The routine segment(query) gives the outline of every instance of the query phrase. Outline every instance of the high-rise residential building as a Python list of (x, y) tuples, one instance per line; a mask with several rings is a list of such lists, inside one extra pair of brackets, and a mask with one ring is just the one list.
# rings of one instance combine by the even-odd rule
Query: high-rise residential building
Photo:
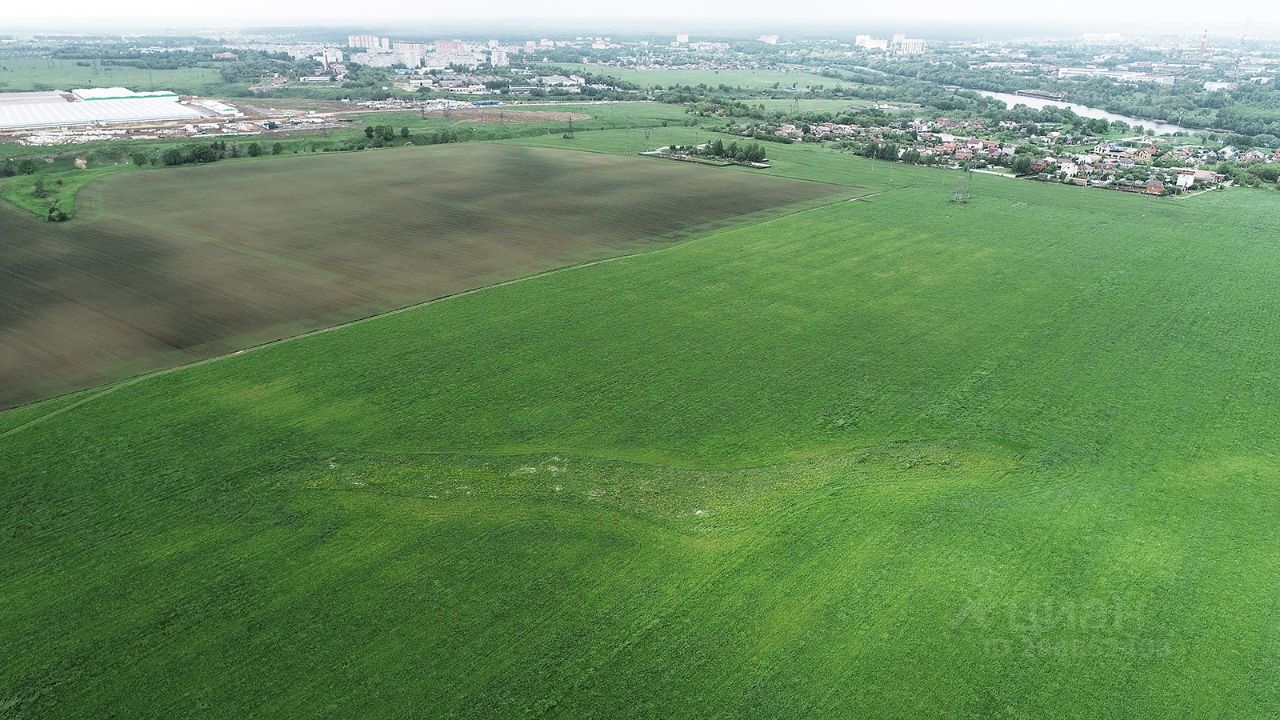
[(381, 39), (373, 35), (350, 35), (347, 43), (348, 47), (370, 50), (377, 50), (381, 48)]
[(926, 49), (926, 42), (922, 39), (902, 38), (894, 42), (891, 49), (896, 53), (902, 55), (911, 55), (924, 53)]

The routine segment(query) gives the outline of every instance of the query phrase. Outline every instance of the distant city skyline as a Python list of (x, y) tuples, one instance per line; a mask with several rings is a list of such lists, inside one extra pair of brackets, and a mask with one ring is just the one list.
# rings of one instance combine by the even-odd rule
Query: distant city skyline
[(1167, 33), (1209, 32), (1217, 36), (1280, 39), (1280, 9), (1269, 0), (1223, 0), (1208, 6), (1173, 0), (1154, 12), (1150, 6), (1083, 0), (1065, 8), (997, 0), (964, 4), (935, 0), (919, 0), (908, 13), (895, 4), (853, 6), (833, 0), (822, 0), (806, 5), (803, 12), (779, 12), (777, 6), (760, 2), (745, 4), (717, 0), (695, 3), (666, 0), (586, 12), (551, 3), (498, 0), (490, 3), (436, 7), (424, 14), (421, 4), (407, 0), (387, 0), (379, 5), (379, 18), (397, 18), (372, 22), (363, 8), (335, 3), (325, 7), (295, 0), (223, 10), (205, 6), (146, 0), (119, 0), (108, 4), (95, 0), (67, 0), (55, 7), (28, 2), (6, 9), (6, 22), (0, 33), (90, 30), (136, 31), (250, 28), (262, 26), (293, 27), (414, 27), (459, 30), (483, 28), (552, 31), (702, 32), (748, 36), (759, 31), (828, 36), (856, 31), (900, 29), (910, 33), (935, 37), (1065, 35), (1082, 32)]

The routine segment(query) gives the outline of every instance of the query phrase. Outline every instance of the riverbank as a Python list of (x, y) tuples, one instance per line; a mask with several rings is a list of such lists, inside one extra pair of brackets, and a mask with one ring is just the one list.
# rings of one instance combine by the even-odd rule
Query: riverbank
[(1180, 133), (1192, 134), (1204, 131), (1171, 123), (1123, 115), (1076, 103), (1017, 94), (973, 89), (967, 90), (1001, 101), (1011, 108), (1019, 104), (1035, 109), (1040, 109), (1051, 106), (1069, 109), (1081, 117), (1107, 120), (1111, 122), (1121, 121), (1133, 126), (1141, 126), (1160, 135), (1169, 135)]

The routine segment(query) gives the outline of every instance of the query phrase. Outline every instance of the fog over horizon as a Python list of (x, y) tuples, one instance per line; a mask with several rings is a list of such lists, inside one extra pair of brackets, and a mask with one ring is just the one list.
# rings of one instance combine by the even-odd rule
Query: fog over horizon
[(1067, 7), (1033, 5), (1003, 0), (959, 4), (937, 0), (920, 0), (907, 12), (896, 5), (853, 6), (831, 0), (817, 0), (798, 12), (780, 12), (777, 6), (761, 2), (733, 3), (724, 0), (690, 3), (668, 0), (604, 9), (597, 5), (588, 11), (552, 3), (502, 0), (485, 4), (426, 9), (412, 0), (388, 0), (378, 4), (377, 19), (348, 4), (323, 6), (292, 0), (254, 7), (215, 8), (148, 0), (69, 0), (55, 7), (31, 3), (8, 8), (0, 34), (91, 32), (136, 33), (322, 29), (355, 29), (402, 34), (500, 34), (523, 37), (533, 34), (617, 33), (630, 35), (687, 32), (713, 37), (750, 37), (763, 32), (795, 37), (841, 37), (855, 33), (902, 33), (934, 39), (974, 39), (1069, 36), (1085, 33), (1120, 33), (1128, 35), (1186, 35), (1206, 32), (1220, 39), (1280, 39), (1280, 5), (1262, 0), (1224, 0), (1208, 6), (1175, 0), (1161, 6), (1127, 5), (1097, 0), (1082, 0)]

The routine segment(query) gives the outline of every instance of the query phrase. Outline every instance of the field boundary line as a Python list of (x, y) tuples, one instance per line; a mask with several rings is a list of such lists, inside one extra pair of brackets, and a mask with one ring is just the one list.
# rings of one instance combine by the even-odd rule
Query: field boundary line
[[(108, 386), (97, 391), (90, 391), (86, 397), (33, 419), (27, 422), (0, 433), (0, 439), (7, 437), (34, 425), (87, 403), (101, 396), (145, 379), (167, 371), (158, 371), (127, 379)], [(175, 370), (190, 365), (183, 365), (167, 370)]]
[(843, 202), (852, 202), (869, 200), (869, 199), (895, 191), (909, 189), (916, 186), (912, 185), (903, 185), (905, 186), (892, 187), (865, 195), (851, 198)]
[[(745, 227), (768, 224), (780, 219), (837, 205), (857, 198), (840, 198), (846, 193), (834, 193), (830, 196), (791, 204), (792, 210), (782, 205), (778, 214), (752, 222), (711, 229), (693, 236), (655, 245), (644, 250), (566, 265), (536, 273), (452, 293), (332, 325), (263, 342), (227, 353), (145, 373), (91, 389), (77, 392), (90, 392), (87, 397), (0, 433), (2, 439), (115, 391), (145, 380), (235, 357), (260, 350), (404, 313), (478, 293), (497, 289), (562, 273), (669, 251)], [(43, 399), (37, 402), (55, 400), (63, 395)], [(13, 410), (24, 406), (20, 405), (8, 410)]]

